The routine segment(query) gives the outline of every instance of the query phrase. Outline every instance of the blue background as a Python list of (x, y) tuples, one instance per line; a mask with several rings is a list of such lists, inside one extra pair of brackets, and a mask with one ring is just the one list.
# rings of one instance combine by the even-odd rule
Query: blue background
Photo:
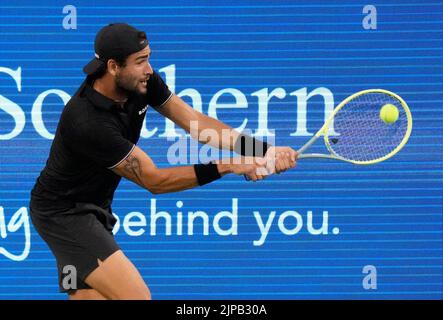
[[(28, 204), (30, 191), (47, 158), (51, 141), (38, 135), (31, 121), (32, 105), (39, 94), (50, 89), (58, 89), (72, 95), (83, 79), (81, 68), (93, 56), (93, 40), (99, 28), (110, 22), (125, 21), (146, 31), (153, 51), (152, 64), (156, 70), (175, 64), (176, 70), (176, 92), (192, 87), (202, 95), (203, 112), (207, 113), (209, 100), (220, 90), (234, 87), (247, 95), (248, 109), (219, 110), (219, 119), (237, 128), (247, 116), (249, 130), (257, 129), (258, 99), (250, 94), (264, 88), (283, 88), (287, 94), (284, 99), (273, 98), (269, 104), (268, 127), (276, 131), (276, 144), (300, 147), (309, 137), (293, 137), (297, 119), (297, 99), (288, 93), (306, 87), (308, 92), (324, 86), (333, 92), (335, 104), (356, 91), (376, 87), (396, 92), (406, 100), (413, 114), (414, 128), (408, 144), (398, 155), (386, 162), (366, 167), (328, 160), (300, 161), (297, 168), (259, 183), (246, 182), (239, 176), (227, 176), (213, 184), (180, 193), (153, 195), (126, 181), (122, 182), (116, 194), (113, 210), (121, 218), (135, 210), (146, 216), (149, 225), (150, 199), (156, 199), (158, 210), (166, 210), (175, 218), (177, 201), (183, 201), (182, 212), (204, 210), (212, 219), (217, 212), (230, 209), (233, 197), (238, 199), (239, 226), (237, 236), (220, 236), (210, 227), (209, 236), (203, 236), (200, 225), (193, 236), (166, 236), (160, 224), (156, 236), (149, 235), (149, 226), (141, 236), (131, 237), (121, 228), (116, 237), (120, 246), (141, 272), (155, 299), (441, 299), (443, 274), (442, 189), (443, 124), (442, 39), (443, 6), (441, 2), (400, 1), (370, 1), (378, 10), (377, 30), (365, 30), (362, 26), (364, 1), (174, 1), (161, 4), (157, 1), (132, 1), (129, 7), (121, 2), (77, 1), (68, 3), (47, 1), (31, 2), (0, 1), (0, 67), (15, 69), (21, 66), (21, 93), (10, 75), (0, 72), (0, 95), (19, 105), (26, 115), (26, 124), (21, 134), (11, 140), (0, 140), (0, 202), (7, 224), (15, 212)], [(31, 227), (31, 251), (24, 261), (13, 261), (0, 254), (0, 299), (66, 299), (58, 291), (55, 261), (47, 246)], [(303, 218), (303, 228), (297, 235), (283, 235), (274, 222), (266, 242), (260, 246), (252, 245), (260, 236), (253, 210), (258, 210), (265, 219), (275, 209), (278, 216), (286, 210), (296, 210)], [(139, 144), (161, 168), (168, 166), (166, 154), (171, 142), (158, 136), (164, 129), (164, 119), (151, 108), (147, 114), (148, 128), (160, 128), (152, 138), (140, 140)], [(47, 129), (54, 134), (63, 103), (59, 97), (50, 94), (43, 103), (43, 119)], [(324, 99), (313, 97), (308, 104), (308, 129), (312, 134), (323, 122)], [(22, 229), (0, 237), (0, 247), (19, 255), (25, 246)], [(314, 215), (314, 225), (319, 227), (324, 209), (329, 213), (329, 234), (314, 236), (307, 231), (306, 219), (309, 209)], [(62, 8), (68, 4), (77, 6), (77, 30), (64, 30)], [(362, 284), (366, 264), (377, 267), (377, 290), (365, 290)], [(0, 107), (0, 134), (9, 133), (14, 126), (13, 118)], [(295, 227), (295, 220), (287, 218), (287, 228)], [(338, 235), (331, 234), (333, 226), (341, 229)]]

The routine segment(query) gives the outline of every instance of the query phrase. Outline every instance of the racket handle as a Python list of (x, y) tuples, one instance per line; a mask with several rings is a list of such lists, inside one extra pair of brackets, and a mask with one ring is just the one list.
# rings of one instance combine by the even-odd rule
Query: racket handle
[(248, 181), (252, 180), (246, 175), (244, 175), (244, 179), (247, 181)]

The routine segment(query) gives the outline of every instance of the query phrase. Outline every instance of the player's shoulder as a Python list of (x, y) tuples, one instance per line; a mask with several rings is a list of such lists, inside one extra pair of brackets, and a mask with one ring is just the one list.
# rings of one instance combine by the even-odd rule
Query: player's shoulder
[(90, 112), (91, 108), (90, 103), (87, 98), (79, 96), (73, 96), (68, 102), (65, 107), (63, 111), (61, 116), (60, 121), (65, 122), (80, 124), (90, 119)]
[(88, 97), (88, 90), (91, 91), (90, 87), (92, 84), (91, 79), (86, 78), (75, 93), (68, 102), (65, 107), (64, 112), (67, 116), (71, 116), (75, 118), (80, 116), (84, 116), (90, 114), (94, 109), (92, 103)]
[(60, 118), (60, 125), (69, 129), (75, 132), (81, 132), (92, 133), (103, 127), (110, 128), (114, 128), (118, 131), (118, 126), (115, 122), (114, 118), (110, 117), (108, 113), (97, 108), (92, 104), (90, 100), (85, 97), (79, 96), (73, 96), (68, 102), (65, 107)]
[(172, 95), (172, 93), (168, 86), (159, 74), (154, 70), (153, 74), (151, 75), (147, 85), (147, 94), (145, 97), (145, 103), (150, 105), (153, 107), (158, 107), (164, 104)]

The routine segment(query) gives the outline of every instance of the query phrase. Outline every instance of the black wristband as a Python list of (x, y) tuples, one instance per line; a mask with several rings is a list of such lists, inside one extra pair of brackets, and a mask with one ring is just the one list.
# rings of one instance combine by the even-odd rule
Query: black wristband
[(240, 134), (234, 145), (234, 152), (243, 156), (264, 157), (267, 151), (270, 146), (266, 143), (249, 136), (242, 134)]
[(195, 164), (194, 167), (198, 183), (201, 186), (211, 182), (220, 178), (221, 178), (221, 176), (218, 170), (217, 165), (217, 164), (211, 162), (207, 164)]

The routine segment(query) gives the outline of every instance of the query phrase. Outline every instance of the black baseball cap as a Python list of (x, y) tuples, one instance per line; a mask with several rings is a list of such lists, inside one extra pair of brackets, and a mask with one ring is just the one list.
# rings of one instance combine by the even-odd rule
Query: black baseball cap
[(139, 30), (125, 23), (113, 23), (104, 27), (97, 33), (94, 46), (95, 50), (95, 58), (91, 60), (88, 64), (83, 67), (83, 71), (88, 75), (94, 74), (105, 65), (109, 59), (118, 59), (123, 60), (128, 56), (145, 48), (148, 44), (147, 38), (145, 32)]

